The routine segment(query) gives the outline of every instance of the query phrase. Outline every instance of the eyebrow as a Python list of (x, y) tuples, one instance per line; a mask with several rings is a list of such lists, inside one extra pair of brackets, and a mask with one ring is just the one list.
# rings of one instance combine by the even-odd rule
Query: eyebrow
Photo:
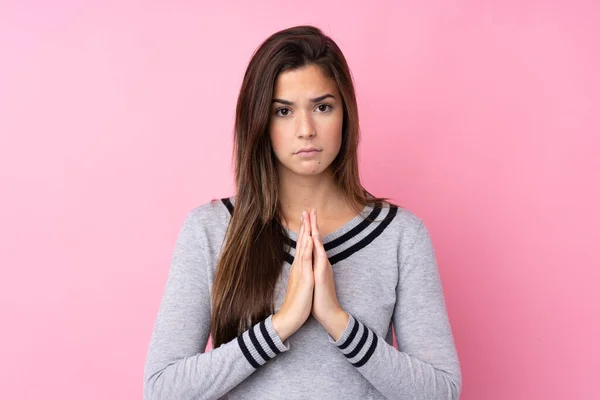
[[(327, 98), (331, 98), (336, 99), (334, 98), (336, 97), (331, 94), (326, 94), (310, 100), (313, 103), (317, 103)], [(294, 105), (294, 103), (289, 101), (277, 98), (272, 99), (272, 103), (280, 103), (286, 105)]]

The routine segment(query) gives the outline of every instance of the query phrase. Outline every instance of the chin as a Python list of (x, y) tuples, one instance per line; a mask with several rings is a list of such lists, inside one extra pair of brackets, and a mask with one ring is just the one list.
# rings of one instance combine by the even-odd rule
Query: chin
[(322, 165), (316, 165), (318, 166), (303, 168), (299, 168), (293, 169), (294, 172), (299, 175), (307, 176), (311, 176), (318, 175), (324, 173), (327, 169), (327, 167), (323, 167)]
[(320, 165), (317, 161), (310, 163), (299, 164), (295, 162), (285, 163), (280, 162), (279, 166), (283, 167), (292, 173), (297, 175), (304, 176), (312, 176), (319, 175), (327, 171), (330, 165), (331, 164), (321, 161)]

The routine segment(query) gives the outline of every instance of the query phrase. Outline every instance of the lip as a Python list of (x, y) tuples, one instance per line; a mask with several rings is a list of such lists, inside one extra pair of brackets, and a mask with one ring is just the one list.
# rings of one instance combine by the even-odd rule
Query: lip
[(304, 154), (302, 153), (311, 154), (315, 154), (321, 151), (316, 148), (312, 147), (308, 148), (305, 148), (300, 150), (295, 154)]
[(320, 151), (315, 150), (313, 151), (304, 151), (296, 153), (297, 157), (305, 159), (310, 158), (316, 157), (320, 152)]

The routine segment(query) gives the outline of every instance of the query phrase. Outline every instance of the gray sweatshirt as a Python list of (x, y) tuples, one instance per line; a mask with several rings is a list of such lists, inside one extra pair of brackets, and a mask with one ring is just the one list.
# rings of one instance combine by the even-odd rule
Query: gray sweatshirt
[[(178, 234), (166, 283), (150, 341), (144, 372), (144, 400), (220, 399), (420, 399), (458, 399), (462, 384), (460, 366), (447, 313), (435, 255), (429, 232), (421, 219), (408, 210), (389, 203), (377, 206), (367, 205), (362, 213), (337, 230), (322, 238), (334, 275), (336, 291), (340, 305), (350, 317), (342, 336), (336, 342), (311, 315), (298, 331), (283, 342), (274, 329), (271, 315), (229, 342), (205, 353), (210, 331), (211, 289), (217, 261), (227, 226), (235, 205), (235, 196), (201, 204), (189, 212)], [(296, 233), (288, 229), (291, 245), (275, 290), (275, 311), (279, 310), (285, 297), (291, 264), (294, 260)], [(399, 350), (392, 346), (392, 325), (395, 332)], [(371, 215), (376, 221), (363, 220), (362, 215)]]

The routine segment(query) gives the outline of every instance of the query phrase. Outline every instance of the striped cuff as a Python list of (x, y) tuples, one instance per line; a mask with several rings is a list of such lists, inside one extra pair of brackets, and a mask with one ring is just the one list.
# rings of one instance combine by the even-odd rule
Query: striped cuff
[(246, 331), (241, 335), (236, 338), (243, 354), (249, 363), (256, 369), (263, 365), (269, 360), (273, 358), (278, 354), (286, 351), (290, 349), (290, 345), (283, 343), (273, 327), (272, 320), (272, 314), (270, 316)]
[(363, 366), (370, 358), (373, 354), (377, 346), (378, 338), (374, 332), (361, 322), (348, 313), (349, 317), (349, 322), (341, 336), (337, 341), (329, 334), (329, 342), (337, 346), (352, 365), (359, 367)]

